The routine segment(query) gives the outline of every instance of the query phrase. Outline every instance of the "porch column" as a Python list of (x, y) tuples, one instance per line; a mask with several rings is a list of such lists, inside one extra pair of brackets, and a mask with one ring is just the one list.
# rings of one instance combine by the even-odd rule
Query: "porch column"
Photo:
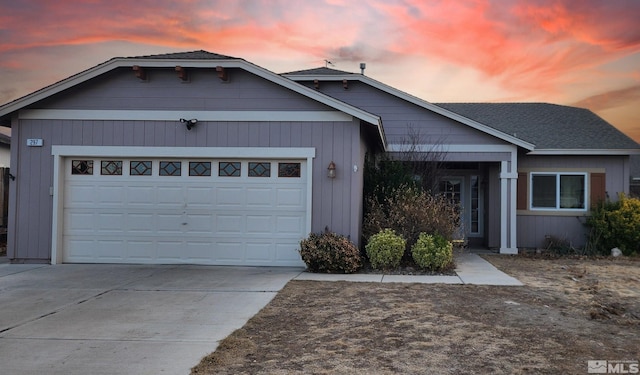
[(504, 161), (501, 162), (500, 180), (500, 196), (501, 194), (500, 205), (501, 210), (500, 217), (500, 254), (517, 254), (516, 235), (517, 230), (516, 221), (516, 203), (517, 196), (516, 192), (517, 184), (517, 177), (515, 156), (512, 152), (512, 162)]

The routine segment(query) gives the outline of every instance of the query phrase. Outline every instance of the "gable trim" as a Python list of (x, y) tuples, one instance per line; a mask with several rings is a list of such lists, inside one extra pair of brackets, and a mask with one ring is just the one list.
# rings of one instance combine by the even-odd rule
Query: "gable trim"
[(386, 149), (386, 140), (382, 126), (382, 121), (380, 117), (316, 91), (282, 76), (241, 59), (165, 59), (152, 58), (115, 58), (20, 98), (6, 104), (0, 107), (0, 117), (19, 110), (29, 105), (108, 72), (117, 68), (139, 66), (143, 68), (150, 67), (159, 68), (174, 68), (178, 66), (185, 68), (207, 68), (214, 69), (219, 66), (226, 68), (239, 68), (314, 100), (359, 119), (367, 123), (377, 126), (379, 135), (384, 146)]
[(334, 75), (327, 76), (319, 75), (306, 75), (284, 74), (283, 76), (294, 81), (307, 81), (311, 80), (326, 81), (340, 81), (345, 80), (358, 81), (395, 96), (414, 104), (436, 113), (461, 123), (505, 141), (531, 151), (535, 148), (535, 145), (505, 133), (499, 131), (493, 128), (443, 108), (419, 98), (363, 75), (354, 74)]
[(188, 110), (178, 111), (132, 110), (83, 110), (31, 109), (29, 110), (20, 110), (19, 115), (20, 119), (55, 120), (107, 120), (174, 121), (178, 122), (182, 118), (194, 118), (200, 121), (245, 121), (252, 122), (261, 121), (304, 122), (326, 121), (335, 122), (352, 122), (354, 117), (340, 111), (192, 111)]

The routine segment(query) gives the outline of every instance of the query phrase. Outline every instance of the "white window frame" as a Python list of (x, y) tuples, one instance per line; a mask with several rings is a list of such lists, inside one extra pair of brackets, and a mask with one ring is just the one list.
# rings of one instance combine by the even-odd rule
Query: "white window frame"
[[(533, 211), (558, 211), (562, 212), (573, 211), (586, 212), (588, 209), (589, 190), (588, 173), (582, 172), (556, 172), (551, 171), (547, 172), (531, 172), (529, 176), (529, 209)], [(560, 208), (561, 201), (560, 193), (561, 195), (560, 186), (560, 176), (582, 176), (584, 179), (584, 194), (583, 198), (584, 206), (583, 208)], [(555, 176), (556, 184), (555, 190), (556, 192), (556, 207), (533, 207), (534, 188), (533, 181), (534, 176)]]

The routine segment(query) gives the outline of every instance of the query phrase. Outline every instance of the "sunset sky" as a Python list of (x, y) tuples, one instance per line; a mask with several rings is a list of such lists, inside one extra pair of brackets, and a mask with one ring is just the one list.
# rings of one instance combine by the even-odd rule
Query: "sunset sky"
[(325, 60), (331, 61), (335, 69), (359, 72), (359, 62), (367, 62), (366, 75), (431, 102), (547, 102), (589, 108), (640, 143), (640, 0), (606, 0), (394, 0), (364, 1), (342, 0), (242, 0), (110, 0), (106, 1), (32, 0), (11, 1), (1, 0), (0, 5), (0, 105), (117, 56), (123, 57), (183, 51), (204, 50), (245, 59), (277, 73), (325, 66)]

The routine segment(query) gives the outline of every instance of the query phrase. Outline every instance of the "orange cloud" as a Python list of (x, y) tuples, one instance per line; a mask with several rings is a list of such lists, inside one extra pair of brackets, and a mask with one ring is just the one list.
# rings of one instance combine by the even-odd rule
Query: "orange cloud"
[(604, 93), (596, 94), (571, 104), (574, 106), (586, 108), (596, 111), (604, 110), (627, 105), (636, 102), (640, 102), (640, 84), (625, 88), (609, 91)]
[[(477, 72), (494, 87), (499, 86), (511, 97), (572, 101), (567, 86), (590, 88), (583, 96), (593, 95), (587, 105), (592, 108), (612, 105), (616, 100), (635, 101), (635, 94), (622, 92), (603, 96), (596, 95), (605, 90), (615, 93), (618, 88), (608, 80), (610, 73), (602, 66), (640, 52), (640, 29), (637, 24), (640, 13), (640, 2), (633, 0), (604, 1), (544, 0), (471, 0), (467, 1), (379, 0), (360, 2), (341, 0), (296, 1), (276, 0), (153, 0), (69, 1), (30, 0), (0, 3), (0, 80), (11, 83), (0, 94), (2, 100), (16, 92), (27, 93), (16, 85), (43, 86), (112, 57), (114, 52), (119, 56), (187, 50), (201, 49), (249, 59), (257, 63), (262, 60), (273, 61), (277, 70), (291, 62), (293, 56), (307, 65), (296, 67), (301, 69), (321, 65), (324, 58), (337, 62), (337, 69), (345, 69), (346, 63), (375, 62), (375, 66), (398, 66), (397, 62), (407, 59), (417, 60), (427, 68), (447, 66)], [(628, 69), (615, 75), (619, 81), (638, 73)], [(482, 87), (476, 82), (468, 91), (478, 92), (478, 100), (482, 102)], [(7, 78), (17, 74), (26, 76), (19, 83)], [(46, 73), (42, 67), (43, 61), (47, 63)], [(409, 75), (416, 72), (397, 72)]]
[[(533, 93), (542, 91), (557, 94), (558, 86), (576, 79), (574, 72), (578, 70), (592, 69), (604, 63), (640, 50), (640, 33), (637, 25), (637, 16), (640, 11), (640, 3), (626, 3), (608, 2), (605, 6), (596, 6), (594, 10), (587, 6), (576, 7), (574, 2), (550, 1), (535, 2), (527, 1), (510, 2), (481, 0), (470, 2), (427, 2), (412, 0), (405, 3), (378, 4), (379, 8), (387, 14), (392, 23), (406, 27), (403, 37), (390, 49), (401, 55), (408, 54), (420, 54), (426, 59), (441, 59), (457, 65), (477, 69), (487, 76), (500, 80), (504, 86), (511, 89)], [(609, 9), (602, 15), (597, 15), (601, 8)]]

